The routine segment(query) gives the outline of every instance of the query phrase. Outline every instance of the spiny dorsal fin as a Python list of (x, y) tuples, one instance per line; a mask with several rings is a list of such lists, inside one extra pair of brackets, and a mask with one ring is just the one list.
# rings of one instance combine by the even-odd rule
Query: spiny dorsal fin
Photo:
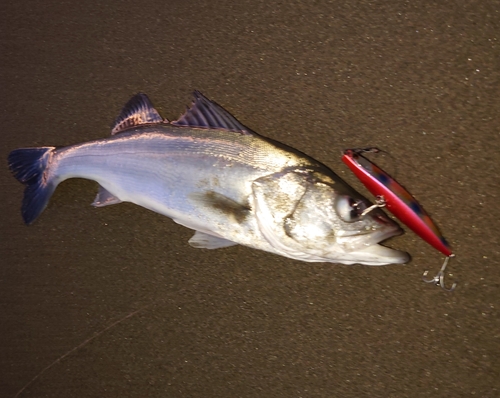
[(111, 134), (114, 135), (130, 127), (152, 123), (158, 123), (166, 121), (159, 114), (153, 106), (147, 95), (142, 93), (138, 93), (129, 100), (122, 110), (115, 122)]
[(244, 126), (233, 116), (218, 104), (210, 100), (198, 91), (194, 91), (193, 95), (194, 99), (192, 104), (178, 120), (172, 122), (173, 125), (180, 126), (185, 126), (206, 128), (225, 129), (237, 132), (246, 135), (252, 135), (253, 133), (248, 128)]

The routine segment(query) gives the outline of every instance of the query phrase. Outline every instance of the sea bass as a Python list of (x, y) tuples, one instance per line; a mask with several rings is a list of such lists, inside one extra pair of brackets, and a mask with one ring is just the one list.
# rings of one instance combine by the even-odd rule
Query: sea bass
[(402, 230), (379, 209), (362, 213), (371, 204), (326, 166), (299, 151), (258, 134), (243, 125), (223, 108), (196, 91), (192, 105), (178, 120), (169, 121), (161, 117), (145, 94), (136, 94), (125, 106), (116, 120), (110, 137), (65, 147), (20, 148), (12, 151), (8, 158), (9, 167), (16, 178), (26, 186), (21, 212), (26, 224), (31, 224), (45, 208), (58, 183), (70, 178), (83, 178), (97, 181), (100, 190), (92, 205), (99, 207), (125, 202), (131, 202), (171, 218), (177, 223), (196, 231), (188, 243), (195, 248), (215, 249), (240, 244), (302, 261), (376, 265), (408, 262), (409, 254), (380, 245), (381, 241), (400, 234)]

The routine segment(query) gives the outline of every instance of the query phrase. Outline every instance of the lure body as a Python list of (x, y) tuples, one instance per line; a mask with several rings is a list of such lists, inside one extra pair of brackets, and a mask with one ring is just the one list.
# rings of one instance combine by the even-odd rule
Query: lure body
[(344, 152), (342, 160), (354, 173), (373, 195), (383, 197), (387, 209), (425, 241), (447, 256), (454, 256), (450, 246), (430, 217), (412, 195), (396, 181), (384, 171), (359, 153), (360, 151), (349, 149)]

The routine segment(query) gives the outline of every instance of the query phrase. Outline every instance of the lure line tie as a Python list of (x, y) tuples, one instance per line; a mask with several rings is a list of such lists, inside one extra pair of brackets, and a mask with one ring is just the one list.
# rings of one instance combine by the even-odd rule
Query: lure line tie
[(386, 202), (384, 197), (383, 195), (379, 195), (376, 197), (375, 204), (365, 209), (360, 215), (362, 217), (364, 216), (373, 210), (377, 208), (381, 208), (386, 206)]

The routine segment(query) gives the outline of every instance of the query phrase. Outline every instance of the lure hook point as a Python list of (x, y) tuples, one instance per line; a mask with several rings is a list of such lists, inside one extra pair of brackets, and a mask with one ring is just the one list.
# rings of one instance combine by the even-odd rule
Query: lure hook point
[(452, 285), (450, 289), (446, 288), (444, 280), (445, 273), (444, 272), (447, 266), (448, 262), (451, 257), (456, 257), (454, 256), (456, 255), (452, 254), (449, 256), (447, 256), (439, 272), (431, 279), (426, 279), (425, 277), (427, 276), (428, 272), (429, 271), (425, 271), (422, 278), (424, 282), (429, 283), (433, 283), (440, 286), (443, 289), (450, 292), (454, 290), (456, 288), (457, 284), (455, 281)]

